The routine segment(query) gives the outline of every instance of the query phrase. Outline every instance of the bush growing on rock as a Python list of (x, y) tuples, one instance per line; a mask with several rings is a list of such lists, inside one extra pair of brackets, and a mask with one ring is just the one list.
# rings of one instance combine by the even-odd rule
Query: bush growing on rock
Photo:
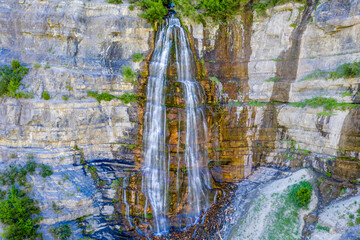
[(36, 232), (39, 227), (40, 218), (34, 216), (40, 214), (40, 208), (35, 205), (35, 201), (29, 197), (22, 191), (18, 189), (13, 185), (8, 191), (6, 199), (0, 201), (0, 219), (1, 223), (5, 224), (4, 232), (2, 235), (3, 238), (8, 239), (36, 239), (41, 235)]
[(11, 165), (7, 167), (6, 167), (4, 171), (0, 173), (0, 185), (3, 186), (9, 186), (14, 184), (18, 182), (21, 186), (24, 186), (26, 184), (26, 180), (27, 172), (24, 168), (18, 165)]
[(48, 92), (46, 91), (44, 91), (42, 95), (43, 99), (45, 100), (49, 100), (50, 98), (50, 96)]
[(330, 72), (328, 77), (326, 78), (329, 79), (335, 79), (344, 77), (345, 78), (350, 78), (359, 77), (360, 75), (360, 62), (354, 62), (352, 63), (347, 63), (343, 64), (338, 67), (337, 68), (335, 72)]
[(40, 175), (44, 178), (45, 178), (52, 175), (53, 174), (53, 170), (52, 172), (51, 167), (43, 164), (39, 167), (41, 167)]
[(28, 95), (23, 92), (18, 92), (18, 88), (22, 85), (21, 82), (24, 76), (28, 73), (29, 69), (22, 66), (18, 60), (12, 60), (11, 65), (11, 67), (7, 66), (0, 68), (0, 96), (17, 97), (17, 98), (24, 97), (28, 97)]
[(54, 239), (59, 240), (65, 240), (70, 238), (72, 234), (71, 228), (69, 224), (65, 224), (57, 227), (51, 227), (49, 231), (54, 238)]
[(144, 56), (140, 53), (135, 53), (137, 54), (134, 54), (132, 58), (133, 62), (142, 62), (144, 60)]
[(151, 0), (142, 0), (138, 2), (139, 5), (144, 12), (140, 14), (140, 18), (141, 17), (145, 19), (150, 23), (161, 22), (164, 16), (166, 16), (168, 13), (167, 7), (166, 9), (162, 0), (155, 1)]
[(129, 83), (134, 86), (135, 85), (137, 84), (137, 76), (136, 72), (133, 71), (131, 67), (127, 66), (123, 66), (122, 69), (125, 83)]
[(290, 195), (290, 200), (298, 207), (307, 207), (310, 202), (312, 194), (313, 187), (312, 186), (308, 181), (302, 181), (298, 184), (295, 184), (290, 191), (289, 197)]
[(108, 3), (118, 4), (122, 4), (123, 3), (122, 0), (107, 0)]

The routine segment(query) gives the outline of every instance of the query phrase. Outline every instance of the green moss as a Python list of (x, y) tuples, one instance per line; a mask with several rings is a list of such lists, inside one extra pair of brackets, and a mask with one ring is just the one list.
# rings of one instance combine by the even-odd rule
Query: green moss
[(271, 77), (273, 78), (270, 78), (264, 81), (267, 82), (275, 82), (280, 81), (280, 78), (276, 77)]
[(248, 106), (257, 107), (261, 107), (266, 105), (268, 103), (264, 102), (259, 102), (252, 100), (251, 100), (248, 102), (247, 103)]
[(38, 69), (42, 66), (38, 63), (36, 62), (34, 64), (33, 62), (33, 67), (34, 69)]
[(316, 229), (328, 232), (330, 231), (330, 228), (326, 226), (317, 225), (316, 228)]
[(332, 174), (331, 172), (325, 172), (325, 175), (330, 178), (331, 178)]

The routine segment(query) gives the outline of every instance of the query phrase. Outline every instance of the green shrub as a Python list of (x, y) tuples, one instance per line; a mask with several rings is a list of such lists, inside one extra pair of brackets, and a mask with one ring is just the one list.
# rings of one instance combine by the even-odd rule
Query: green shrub
[(60, 214), (63, 210), (63, 208), (58, 205), (54, 202), (52, 202), (52, 205), (51, 205), (54, 212), (58, 214)]
[(289, 195), (292, 202), (298, 207), (306, 207), (309, 203), (311, 199), (313, 187), (312, 186), (308, 181), (302, 181), (298, 184), (295, 184), (290, 191)]
[(271, 77), (273, 78), (270, 78), (264, 81), (267, 82), (275, 82), (280, 81), (280, 78), (276, 77)]
[(248, 106), (259, 107), (265, 106), (267, 103), (265, 102), (258, 102), (250, 99), (250, 100), (247, 104)]
[(135, 53), (137, 54), (134, 54), (132, 58), (133, 62), (142, 62), (144, 60), (144, 56), (140, 53)]
[(338, 67), (337, 68), (335, 72), (330, 72), (328, 77), (327, 78), (327, 79), (331, 79), (346, 78), (350, 78), (359, 77), (360, 75), (360, 62), (355, 62), (351, 63), (347, 63), (343, 64)]
[(104, 101), (110, 101), (114, 99), (115, 99), (119, 98), (106, 92), (99, 94), (98, 91), (88, 91), (88, 92), (87, 96), (90, 97), (94, 97), (99, 103), (103, 100)]
[(165, 8), (163, 3), (161, 0), (155, 1), (157, 0), (140, 0), (138, 3), (141, 8), (144, 12), (140, 14), (140, 18), (141, 17), (145, 19), (150, 23), (161, 22), (163, 21), (163, 17), (167, 15), (169, 13), (168, 12), (167, 8)]
[(50, 67), (49, 63), (47, 61), (43, 67), (45, 69), (49, 69)]
[(316, 229), (321, 230), (328, 232), (330, 231), (330, 228), (326, 226), (317, 225), (316, 228)]
[(252, 5), (252, 10), (257, 12), (258, 15), (262, 16), (267, 17), (266, 10), (273, 7), (284, 4), (288, 2), (295, 2), (304, 4), (307, 2), (304, 0), (267, 0), (263, 1), (260, 1)]
[(51, 167), (43, 164), (40, 165), (41, 170), (40, 171), (40, 175), (44, 178), (45, 178), (52, 175), (53, 174), (53, 170), (52, 172)]
[(140, 96), (133, 94), (127, 92), (122, 95), (119, 97), (112, 95), (106, 92), (100, 94), (99, 95), (97, 91), (88, 91), (88, 97), (94, 97), (99, 103), (103, 100), (106, 101), (110, 101), (113, 99), (118, 99), (122, 101), (126, 104), (131, 103), (129, 102), (134, 102), (140, 98)]
[(10, 165), (4, 169), (4, 171), (0, 173), (0, 185), (4, 186), (8, 185), (7, 186), (13, 185), (17, 182), (22, 186), (24, 186), (26, 183), (27, 172), (26, 169), (25, 169), (20, 166), (15, 164), (16, 165)]
[(49, 230), (54, 239), (59, 240), (65, 240), (70, 238), (72, 234), (71, 228), (69, 224), (65, 224), (57, 227), (51, 227)]
[(0, 201), (0, 219), (1, 223), (5, 224), (4, 233), (2, 234), (2, 238), (15, 240), (19, 239), (38, 239), (41, 235), (37, 233), (39, 226), (40, 218), (34, 216), (40, 214), (40, 209), (35, 204), (34, 200), (29, 197), (22, 191), (18, 189), (13, 185), (8, 191), (6, 199)]
[(42, 66), (38, 63), (36, 62), (34, 64), (33, 62), (33, 67), (34, 69), (38, 69)]
[(120, 4), (124, 3), (121, 1), (123, 0), (107, 0), (107, 3)]
[(314, 72), (308, 75), (299, 81), (301, 81), (312, 80), (321, 78), (325, 78), (327, 76), (328, 72), (318, 69), (317, 68)]
[(18, 88), (22, 85), (21, 82), (24, 76), (28, 73), (29, 69), (22, 66), (21, 65), (18, 60), (12, 60), (11, 64), (11, 68), (7, 66), (0, 68), (0, 96), (16, 97), (18, 98), (28, 96), (24, 93), (18, 91)]
[(118, 98), (126, 104), (130, 104), (129, 103), (137, 101), (140, 97), (137, 95), (129, 93), (125, 92), (127, 93), (125, 93)]
[(301, 102), (289, 103), (289, 105), (297, 107), (302, 107), (308, 106), (312, 108), (322, 107), (326, 110), (343, 110), (351, 108), (354, 108), (358, 106), (357, 104), (343, 103), (338, 103), (335, 99), (331, 98), (315, 97), (316, 98), (307, 99)]
[(132, 4), (130, 4), (128, 8), (130, 9), (128, 10), (132, 10), (130, 11), (134, 10), (135, 6)]
[(248, 1), (246, 0), (203, 0), (201, 6), (205, 11), (204, 16), (212, 18), (215, 22), (225, 22), (239, 11), (241, 3), (245, 3)]
[(35, 161), (30, 160), (26, 163), (25, 168), (29, 174), (33, 174), (35, 171), (37, 167), (37, 165)]
[(43, 99), (45, 100), (49, 100), (50, 98), (50, 96), (48, 92), (46, 91), (44, 91), (42, 95)]
[(137, 74), (133, 71), (131, 67), (127, 66), (123, 66), (122, 69), (123, 70), (124, 82), (129, 83), (134, 86), (135, 85), (137, 85)]

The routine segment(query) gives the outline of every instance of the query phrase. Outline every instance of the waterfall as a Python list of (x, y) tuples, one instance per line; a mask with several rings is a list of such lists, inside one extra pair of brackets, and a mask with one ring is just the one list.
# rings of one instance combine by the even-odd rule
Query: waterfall
[[(144, 151), (143, 155), (144, 159), (142, 191), (146, 194), (147, 202), (151, 206), (153, 222), (152, 227), (154, 232), (159, 234), (168, 230), (170, 226), (169, 215), (171, 215), (169, 208), (169, 189), (174, 185), (175, 191), (172, 195), (177, 196), (177, 207), (181, 208), (183, 213), (194, 222), (204, 208), (208, 206), (208, 194), (210, 187), (209, 175), (206, 163), (207, 159), (206, 143), (207, 127), (204, 111), (204, 104), (205, 100), (203, 88), (195, 79), (195, 62), (185, 30), (181, 26), (179, 19), (172, 16), (166, 19), (165, 23), (160, 27), (155, 40), (155, 47), (149, 68), (149, 77), (147, 87), (147, 97), (146, 110), (144, 116), (144, 128), (143, 141)], [(169, 80), (168, 74), (171, 63), (176, 70), (173, 81), (179, 84), (183, 90), (184, 111), (185, 119), (185, 149), (181, 149), (183, 153), (180, 157), (180, 129), (178, 135), (176, 158), (171, 158), (168, 140), (166, 96)], [(175, 176), (172, 185), (170, 174), (171, 166), (176, 166)], [(187, 186), (180, 189), (180, 185), (185, 182)], [(180, 166), (184, 166), (181, 171)]]

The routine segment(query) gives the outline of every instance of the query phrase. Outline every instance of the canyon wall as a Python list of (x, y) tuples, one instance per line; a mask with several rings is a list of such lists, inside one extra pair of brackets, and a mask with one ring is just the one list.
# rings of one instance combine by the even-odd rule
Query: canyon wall
[[(120, 100), (104, 101), (99, 102), (87, 96), (87, 91), (108, 92), (119, 97), (126, 92), (135, 93), (144, 96), (147, 81), (141, 80), (139, 85), (134, 86), (124, 80), (122, 66), (129, 66), (143, 75), (147, 75), (147, 64), (151, 56), (155, 33), (149, 24), (138, 16), (139, 10), (130, 11), (128, 1), (120, 5), (109, 4), (101, 0), (73, 0), (69, 1), (49, 0), (38, 1), (20, 0), (0, 0), (0, 65), (9, 64), (12, 59), (19, 59), (22, 64), (30, 68), (29, 74), (24, 78), (22, 90), (35, 93), (33, 99), (2, 98), (0, 105), (0, 163), (1, 169), (12, 163), (25, 163), (32, 153), (37, 163), (44, 163), (53, 167), (54, 173), (43, 182), (37, 177), (33, 177), (34, 195), (40, 202), (43, 213), (45, 230), (54, 223), (71, 221), (89, 215), (85, 224), (95, 231), (95, 237), (103, 236), (119, 228), (118, 222), (108, 223), (113, 220), (115, 211), (112, 200), (116, 195), (116, 190), (110, 186), (114, 180), (127, 176), (129, 171), (140, 166), (143, 101), (126, 104)], [(320, 96), (335, 99), (339, 102), (360, 103), (359, 78), (327, 80), (323, 77), (302, 81), (304, 77), (316, 70), (333, 71), (341, 64), (360, 60), (360, 2), (334, 0), (317, 4), (310, 1), (306, 6), (296, 3), (290, 3), (267, 10), (267, 16), (244, 11), (227, 25), (197, 24), (185, 18), (182, 24), (187, 27), (192, 47), (197, 59), (199, 78), (207, 94), (209, 166), (214, 179), (219, 182), (235, 182), (249, 175), (256, 166), (271, 164), (289, 167), (312, 167), (341, 180), (354, 181), (360, 178), (360, 107), (334, 111), (331, 115), (323, 114), (324, 108), (296, 107), (289, 104)], [(146, 56), (146, 61), (134, 64), (132, 57), (136, 52)], [(51, 209), (52, 201), (64, 207), (64, 211), (56, 215)], [(89, 166), (97, 168), (97, 179), (91, 176)], [(41, 96), (44, 91), (48, 91), (52, 99), (45, 101)], [(67, 175), (71, 177), (66, 183), (58, 184)], [(133, 188), (133, 201), (135, 205), (137, 188)]]
[[(299, 167), (312, 167), (320, 171), (330, 173), (336, 178), (353, 181), (360, 177), (359, 152), (360, 148), (359, 115), (359, 108), (356, 104), (352, 109), (337, 110), (330, 114), (324, 114), (324, 108), (296, 107), (290, 104), (318, 97), (333, 98), (339, 102), (359, 104), (359, 78), (324, 79), (321, 75), (309, 80), (302, 80), (308, 75), (319, 69), (323, 71), (333, 71), (342, 64), (360, 60), (359, 10), (360, 4), (357, 0), (350, 3), (339, 1), (326, 2), (317, 4), (310, 1), (306, 5), (295, 3), (289, 3), (267, 10), (267, 17), (255, 13), (252, 18), (249, 13), (245, 12), (228, 25), (216, 28), (188, 23), (198, 57), (205, 60), (206, 76), (203, 81), (212, 105), (209, 114), (211, 130), (210, 143), (210, 160), (214, 161), (211, 165), (214, 177), (221, 181), (235, 181), (250, 174), (252, 168), (259, 165), (274, 164), (278, 166)], [(217, 77), (221, 82), (210, 81), (209, 77)]]

